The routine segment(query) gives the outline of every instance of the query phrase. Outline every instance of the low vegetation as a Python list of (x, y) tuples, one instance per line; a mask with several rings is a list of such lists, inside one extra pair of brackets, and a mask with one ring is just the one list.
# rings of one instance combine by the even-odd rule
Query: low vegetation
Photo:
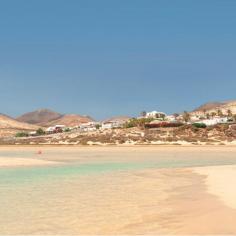
[(36, 135), (41, 136), (39, 135), (44, 135), (45, 133), (45, 131), (41, 128), (40, 128), (36, 131)]
[(155, 123), (149, 123), (145, 124), (145, 128), (170, 128), (183, 126), (184, 124), (180, 122), (169, 122), (161, 121), (163, 122)]
[(155, 119), (151, 118), (144, 118), (136, 119), (138, 118), (133, 118), (131, 119), (127, 122), (125, 123), (124, 128), (129, 128), (138, 127), (143, 128), (146, 126), (144, 125), (151, 122)]
[[(186, 124), (179, 127), (161, 127), (153, 129), (151, 128), (147, 129), (140, 127), (135, 127), (127, 129), (101, 130), (86, 133), (76, 132), (70, 132), (58, 133), (54, 135), (46, 136), (43, 135), (30, 138), (18, 139), (12, 139), (0, 140), (1, 144), (54, 144), (89, 145), (96, 145), (107, 144), (111, 145), (122, 144), (163, 144), (170, 143), (178, 145), (182, 142), (187, 142), (193, 144), (205, 143), (206, 144), (217, 144), (222, 145), (228, 142), (236, 141), (236, 124), (222, 124), (211, 126), (205, 128), (199, 125)], [(16, 137), (27, 137), (27, 133), (19, 132)]]
[(29, 136), (28, 133), (24, 132), (19, 132), (17, 133), (16, 133), (15, 137), (28, 137)]
[(206, 128), (207, 127), (206, 124), (202, 123), (193, 123), (192, 125), (197, 128)]

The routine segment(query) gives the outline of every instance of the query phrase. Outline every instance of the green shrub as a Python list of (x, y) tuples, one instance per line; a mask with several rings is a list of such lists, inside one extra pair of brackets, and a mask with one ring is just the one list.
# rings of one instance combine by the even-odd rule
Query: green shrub
[(41, 128), (39, 128), (36, 132), (37, 135), (44, 135), (45, 133), (45, 131)]
[(199, 128), (206, 128), (207, 127), (206, 124), (202, 123), (196, 123), (192, 124), (194, 127)]
[(100, 124), (96, 124), (95, 126), (97, 130), (100, 129), (101, 125)]
[(19, 132), (17, 133), (16, 133), (15, 137), (28, 137), (29, 136), (28, 133), (24, 132)]
[(64, 132), (70, 132), (70, 128), (66, 128), (65, 127)]

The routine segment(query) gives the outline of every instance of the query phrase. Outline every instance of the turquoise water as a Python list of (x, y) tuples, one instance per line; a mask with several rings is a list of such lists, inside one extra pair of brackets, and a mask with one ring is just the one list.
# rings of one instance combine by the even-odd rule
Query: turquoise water
[[(144, 153), (126, 153), (126, 158), (118, 153), (105, 153), (95, 153), (87, 152), (89, 153), (69, 152), (49, 152), (43, 156), (45, 160), (55, 160), (60, 162), (61, 165), (37, 167), (28, 167), (0, 168), (0, 184), (15, 183), (25, 183), (34, 181), (53, 180), (60, 178), (68, 178), (72, 176), (91, 175), (97, 175), (102, 173), (122, 171), (129, 171), (153, 168), (157, 169), (164, 168), (172, 168), (193, 167), (219, 165), (229, 165), (236, 164), (236, 157), (233, 155), (226, 155), (222, 152), (214, 153), (202, 153), (194, 152), (187, 156), (183, 155), (183, 153), (174, 153), (170, 152), (156, 153), (151, 152), (146, 154)], [(0, 157), (25, 158), (35, 158), (35, 154), (28, 150), (19, 152), (9, 151), (4, 151), (0, 152)]]
[[(158, 217), (160, 212), (166, 212), (165, 200), (169, 193), (191, 184), (193, 176), (189, 177), (189, 172), (185, 175), (181, 168), (180, 173), (175, 168), (236, 164), (236, 151), (225, 149), (199, 150), (195, 148), (187, 149), (145, 149), (127, 148), (123, 149), (113, 148), (109, 149), (53, 148), (43, 148), (43, 155), (36, 155), (38, 148), (16, 148), (9, 150), (0, 150), (0, 158), (7, 157), (13, 160), (18, 158), (33, 159), (41, 159), (47, 161), (55, 161), (56, 165), (45, 166), (0, 168), (0, 234), (43, 235), (61, 235), (98, 234), (109, 233), (113, 234), (133, 232), (137, 235), (142, 227), (144, 235), (147, 228), (156, 229), (156, 221), (149, 221), (149, 215)], [(166, 214), (164, 219), (170, 215)]]

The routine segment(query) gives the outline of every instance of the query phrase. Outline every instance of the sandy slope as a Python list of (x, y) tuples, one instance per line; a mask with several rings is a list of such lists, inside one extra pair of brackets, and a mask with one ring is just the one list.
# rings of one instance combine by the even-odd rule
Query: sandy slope
[(3, 129), (10, 129), (8, 128), (15, 129), (20, 129), (31, 130), (35, 130), (39, 127), (34, 125), (33, 125), (17, 121), (12, 118), (2, 114), (0, 114), (0, 128)]

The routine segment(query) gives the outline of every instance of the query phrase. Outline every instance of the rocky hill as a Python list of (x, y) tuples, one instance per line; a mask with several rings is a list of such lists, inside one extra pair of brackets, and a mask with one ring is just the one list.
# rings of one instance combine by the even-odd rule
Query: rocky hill
[(64, 115), (61, 114), (48, 109), (40, 109), (35, 111), (27, 113), (26, 113), (15, 119), (19, 121), (31, 124), (37, 124), (46, 123), (60, 118)]
[(227, 114), (229, 110), (234, 114), (236, 114), (236, 100), (232, 100), (234, 101), (217, 102), (207, 103), (199, 107), (192, 112), (194, 114), (212, 113), (213, 112), (217, 113), (218, 109), (219, 110), (223, 112), (223, 114)]

